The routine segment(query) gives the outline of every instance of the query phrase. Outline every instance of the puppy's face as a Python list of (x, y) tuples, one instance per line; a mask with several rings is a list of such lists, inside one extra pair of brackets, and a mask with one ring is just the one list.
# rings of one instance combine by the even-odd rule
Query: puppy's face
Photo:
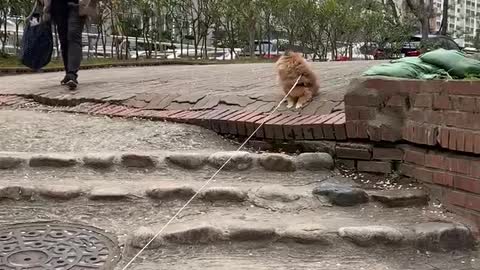
[[(302, 67), (302, 66), (306, 66), (306, 62), (301, 53), (292, 52), (290, 51), (281, 56), (277, 62), (276, 65), (277, 72), (279, 73), (280, 77), (285, 77), (290, 75), (293, 76), (297, 75)], [(304, 72), (300, 72), (300, 74), (302, 73)]]

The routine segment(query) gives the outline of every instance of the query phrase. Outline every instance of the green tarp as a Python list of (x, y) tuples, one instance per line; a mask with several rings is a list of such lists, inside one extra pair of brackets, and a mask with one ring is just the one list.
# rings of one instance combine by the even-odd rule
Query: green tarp
[(419, 57), (410, 57), (392, 61), (388, 63), (375, 66), (364, 72), (363, 76), (382, 76), (403, 78), (416, 79), (438, 79), (453, 78), (462, 79), (466, 77), (480, 77), (480, 61), (468, 58), (461, 52), (441, 49), (438, 49), (424, 54)]

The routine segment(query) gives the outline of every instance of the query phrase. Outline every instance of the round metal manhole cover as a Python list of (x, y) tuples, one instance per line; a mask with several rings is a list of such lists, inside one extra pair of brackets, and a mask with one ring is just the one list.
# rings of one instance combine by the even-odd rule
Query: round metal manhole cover
[(55, 223), (30, 223), (12, 225), (0, 228), (0, 270), (24, 270), (63, 269), (67, 270), (102, 269), (112, 269), (120, 258), (120, 250), (115, 239), (103, 231), (93, 227), (75, 224)]

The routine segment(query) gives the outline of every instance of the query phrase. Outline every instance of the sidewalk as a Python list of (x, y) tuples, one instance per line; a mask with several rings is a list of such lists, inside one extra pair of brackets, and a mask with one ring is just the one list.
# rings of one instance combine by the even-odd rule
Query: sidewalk
[[(104, 102), (117, 102), (134, 107), (161, 110), (167, 110), (240, 109), (263, 112), (270, 111), (282, 97), (281, 92), (277, 84), (276, 77), (273, 64), (237, 64), (233, 65), (185, 66), (169, 66), (118, 68), (80, 71), (80, 79), (81, 84), (78, 92), (72, 93), (58, 84), (62, 77), (62, 73), (48, 73), (0, 77), (0, 95), (4, 94), (25, 95), (39, 99), (45, 97), (59, 101), (58, 105), (67, 104), (71, 105), (87, 101)], [(313, 63), (313, 65), (320, 79), (321, 91), (312, 103), (300, 111), (301, 114), (326, 114), (343, 109), (343, 97), (350, 79), (358, 76), (369, 67), (380, 63), (376, 61), (356, 61), (348, 62)], [(284, 105), (280, 111), (287, 111)]]

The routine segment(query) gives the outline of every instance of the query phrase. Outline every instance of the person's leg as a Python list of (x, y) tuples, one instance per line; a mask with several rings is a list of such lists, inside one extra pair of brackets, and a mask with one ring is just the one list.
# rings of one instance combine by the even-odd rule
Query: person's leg
[(71, 81), (68, 83), (71, 88), (75, 88), (77, 85), (78, 71), (80, 67), (83, 52), (82, 51), (82, 33), (86, 18), (79, 16), (79, 10), (78, 5), (69, 5), (68, 18), (68, 33), (67, 37), (68, 41), (68, 54), (67, 75)]
[[(51, 6), (52, 14), (52, 19), (56, 27), (57, 27), (58, 37), (60, 41), (61, 53), (62, 59), (64, 64), (65, 72), (67, 72), (68, 66), (68, 14), (67, 5), (62, 1), (53, 1)], [(61, 84), (66, 84), (66, 76), (61, 82)]]

